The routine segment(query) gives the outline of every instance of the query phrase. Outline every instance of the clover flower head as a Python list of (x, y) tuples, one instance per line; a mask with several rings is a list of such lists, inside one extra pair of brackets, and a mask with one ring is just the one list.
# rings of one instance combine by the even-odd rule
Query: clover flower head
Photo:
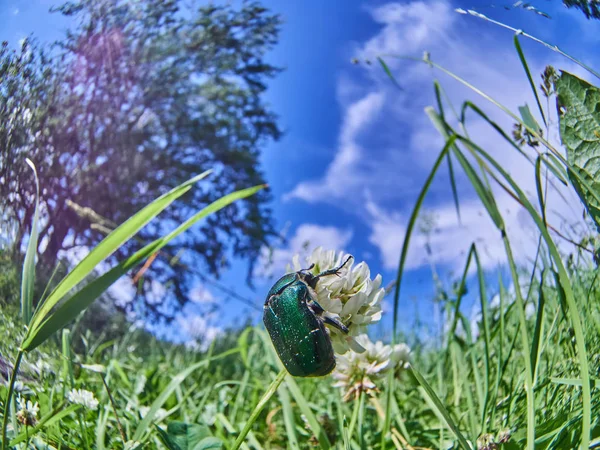
[(82, 389), (72, 389), (68, 395), (68, 400), (72, 403), (79, 404), (91, 410), (96, 410), (99, 403), (92, 392)]
[(337, 357), (337, 364), (332, 375), (337, 382), (333, 385), (341, 388), (344, 392), (344, 401), (358, 397), (361, 392), (370, 393), (378, 392), (377, 382), (383, 379), (389, 371), (398, 368), (406, 369), (409, 365), (410, 349), (406, 344), (386, 345), (379, 341), (373, 343), (365, 333), (356, 338), (357, 342), (366, 349), (363, 353), (349, 352)]
[(349, 330), (348, 336), (336, 329), (329, 328), (335, 353), (344, 354), (351, 348), (356, 351), (363, 351), (353, 338), (364, 332), (365, 327), (380, 320), (382, 315), (381, 302), (385, 293), (385, 289), (381, 287), (382, 281), (381, 274), (372, 279), (368, 265), (364, 261), (354, 266), (354, 259), (342, 252), (337, 252), (333, 250), (326, 251), (322, 247), (318, 247), (301, 263), (299, 254), (293, 257), (292, 265), (288, 267), (288, 271), (295, 271), (306, 270), (312, 274), (317, 275), (323, 272), (340, 266), (347, 260), (337, 275), (324, 276), (319, 278), (315, 291), (318, 303), (325, 310), (324, 314), (344, 324)]
[[(159, 423), (163, 421), (168, 415), (168, 413), (164, 408), (160, 408), (155, 412), (154, 417), (154, 422)], [(149, 413), (150, 409), (150, 407), (146, 406), (140, 406), (139, 411), (140, 416), (142, 419)]]
[(35, 426), (37, 422), (37, 415), (39, 411), (39, 407), (37, 402), (33, 403), (30, 399), (26, 401), (19, 396), (17, 399), (17, 404), (18, 410), (16, 414), (17, 420), (24, 425), (29, 426)]

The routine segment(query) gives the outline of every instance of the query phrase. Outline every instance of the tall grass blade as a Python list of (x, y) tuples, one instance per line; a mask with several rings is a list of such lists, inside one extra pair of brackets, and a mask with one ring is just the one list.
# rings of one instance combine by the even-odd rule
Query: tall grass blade
[(193, 184), (207, 176), (211, 171), (207, 171), (185, 182), (153, 201), (113, 231), (94, 248), (57, 286), (48, 297), (41, 308), (37, 310), (31, 322), (28, 334), (29, 339), (31, 330), (35, 330), (48, 315), (51, 310), (63, 299), (66, 294), (94, 270), (98, 264), (102, 262), (126, 242), (150, 221), (164, 210), (174, 201), (189, 190)]
[(471, 447), (460, 431), (458, 427), (432, 388), (418, 371), (413, 366), (409, 369), (423, 389), (426, 395), (426, 398), (430, 400), (435, 406), (436, 410), (435, 412), (441, 416), (447, 425), (454, 434), (463, 450), (471, 450)]
[(547, 127), (547, 121), (541, 104), (537, 90), (527, 63), (527, 61), (519, 41), (519, 35), (515, 33), (514, 40), (514, 44), (520, 59), (522, 65), (526, 73), (531, 88), (536, 100), (537, 105), (543, 121)]
[(241, 446), (252, 426), (262, 411), (266, 404), (277, 390), (287, 375), (287, 371), (283, 368), (256, 405), (248, 420), (239, 434), (231, 449), (232, 450), (237, 450)]
[(241, 190), (225, 196), (204, 208), (167, 235), (154, 241), (141, 249), (121, 263), (111, 269), (100, 277), (96, 278), (59, 305), (57, 309), (49, 313), (48, 317), (35, 329), (28, 333), (22, 345), (23, 349), (30, 351), (42, 343), (52, 334), (67, 324), (86, 308), (124, 274), (148, 257), (162, 248), (201, 219), (221, 209), (237, 200), (245, 198), (252, 195), (265, 186), (260, 186)]
[(33, 219), (31, 225), (31, 232), (29, 238), (27, 249), (24, 260), (22, 273), (21, 294), (21, 312), (22, 318), (25, 324), (29, 324), (32, 315), (35, 278), (35, 270), (39, 230), (38, 231), (39, 221), (39, 198), (40, 194), (39, 181), (35, 166), (31, 160), (26, 159), (26, 162), (32, 170), (34, 175), (36, 189), (35, 200), (35, 205)]
[(394, 76), (385, 62), (381, 57), (376, 58), (386, 74), (397, 88), (400, 90), (404, 90), (403, 89)]
[(133, 441), (141, 441), (145, 434), (149, 429), (155, 416), (158, 411), (175, 391), (185, 380), (190, 375), (203, 366), (207, 366), (210, 361), (223, 358), (232, 354), (237, 353), (237, 349), (233, 349), (211, 358), (196, 363), (191, 365), (183, 371), (176, 375), (166, 387), (161, 392), (151, 405), (149, 410), (145, 415), (143, 419), (138, 425), (132, 438)]
[(393, 334), (392, 338), (395, 339), (397, 332), (397, 323), (400, 293), (403, 273), (411, 237), (419, 213), (425, 197), (440, 166), (449, 150), (454, 143), (455, 137), (451, 136), (440, 153), (420, 192), (410, 217), (403, 243), (396, 280), (394, 296), (393, 319)]
[(521, 35), (534, 41), (541, 44), (549, 49), (558, 53), (565, 57), (586, 70), (598, 78), (600, 78), (600, 74), (582, 62), (561, 50), (560, 50), (558, 46), (550, 44), (521, 30), (492, 19), (478, 12), (469, 9), (468, 13), (478, 18), (482, 19), (506, 29), (513, 31), (516, 35)]
[[(493, 167), (510, 185), (534, 221), (542, 236), (547, 246), (553, 261), (558, 271), (558, 284), (564, 292), (565, 302), (568, 308), (568, 313), (575, 335), (578, 361), (579, 361), (582, 383), (583, 416), (582, 423), (582, 435), (581, 448), (588, 448), (589, 444), (591, 425), (591, 395), (588, 357), (585, 340), (585, 335), (578, 306), (575, 298), (569, 276), (563, 263), (560, 253), (543, 222), (541, 217), (537, 212), (526, 195), (508, 173), (486, 152), (470, 140), (463, 137), (458, 137), (467, 147), (487, 160)], [(514, 278), (518, 278), (513, 263), (510, 270), (515, 272)], [(530, 366), (530, 359), (527, 355), (526, 364)]]
[(544, 271), (542, 271), (538, 292), (538, 301), (536, 319), (531, 350), (531, 358), (534, 377), (534, 385), (537, 377), (537, 370), (539, 361), (541, 354), (541, 347), (540, 342), (542, 334), (544, 317), (545, 297), (543, 288), (544, 284)]
[(282, 407), (284, 418), (284, 423), (286, 430), (287, 444), (288, 448), (295, 450), (299, 450), (299, 445), (296, 433), (296, 430), (294, 416), (289, 394), (287, 391), (286, 386), (283, 384), (279, 386), (278, 392)]

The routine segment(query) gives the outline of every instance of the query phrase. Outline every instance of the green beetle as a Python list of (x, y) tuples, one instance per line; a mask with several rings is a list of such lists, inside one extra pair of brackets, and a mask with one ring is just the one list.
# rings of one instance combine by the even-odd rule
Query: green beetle
[(326, 311), (317, 302), (315, 291), (319, 279), (324, 276), (337, 275), (343, 267), (352, 257), (350, 256), (338, 267), (313, 275), (309, 271), (314, 265), (305, 270), (287, 274), (278, 280), (269, 291), (264, 306), (263, 321), (281, 361), (291, 375), (300, 377), (323, 376), (329, 374), (335, 367), (335, 359), (331, 340), (324, 324), (329, 324), (347, 334), (348, 330), (342, 323), (322, 314)]

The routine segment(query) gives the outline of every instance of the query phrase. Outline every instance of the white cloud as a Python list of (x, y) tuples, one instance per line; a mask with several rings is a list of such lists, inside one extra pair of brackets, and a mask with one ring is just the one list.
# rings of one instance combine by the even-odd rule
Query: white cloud
[(347, 180), (354, 174), (358, 175), (359, 164), (363, 157), (362, 149), (358, 141), (360, 133), (375, 119), (383, 104), (383, 94), (379, 92), (371, 92), (351, 105), (346, 112), (339, 139), (339, 147), (333, 162), (329, 167), (326, 174), (322, 180), (305, 182), (301, 183), (290, 193), (286, 195), (284, 199), (298, 198), (311, 203), (326, 197), (331, 200), (343, 198)]
[(353, 235), (352, 230), (348, 229), (345, 230), (331, 226), (322, 226), (314, 224), (302, 224), (297, 229), (294, 235), (290, 238), (286, 247), (269, 250), (264, 248), (259, 271), (264, 276), (283, 273), (288, 263), (291, 264), (293, 256), (297, 254), (304, 256), (310, 253), (315, 248), (321, 246), (326, 249), (343, 250), (349, 243)]
[(191, 348), (195, 348), (203, 351), (207, 349), (211, 342), (223, 332), (222, 328), (211, 325), (207, 317), (199, 315), (180, 315), (177, 319), (183, 333), (187, 338), (186, 345)]
[(200, 304), (213, 304), (216, 300), (213, 294), (207, 289), (202, 285), (198, 285), (191, 289), (188, 297), (192, 302)]
[[(373, 60), (382, 54), (402, 87), (402, 92), (395, 87), (377, 64), (363, 65), (362, 73), (354, 66), (339, 76), (338, 98), (345, 117), (339, 132), (339, 146), (331, 163), (320, 179), (300, 183), (287, 197), (311, 202), (322, 201), (358, 214), (372, 229), (368, 240), (379, 249), (384, 267), (391, 269), (397, 267), (409, 215), (424, 181), (443, 145), (443, 141), (422, 110), (434, 102), (432, 77), (438, 77), (456, 109), (466, 100), (472, 100), (493, 120), (510, 133), (513, 121), (503, 112), (478, 95), (474, 91), (424, 64), (394, 58), (389, 55), (406, 55), (419, 57), (428, 50), (433, 61), (455, 73), (514, 111), (526, 102), (536, 115), (535, 101), (509, 34), (502, 41), (492, 34), (493, 26), (454, 12), (449, 2), (440, 0), (435, 2), (415, 1), (408, 3), (393, 2), (371, 10), (372, 18), (382, 26), (376, 35), (356, 47), (359, 58)], [(432, 261), (456, 269), (463, 266), (471, 242), (477, 243), (484, 268), (493, 268), (506, 260), (502, 239), (458, 164), (454, 163), (460, 197), (462, 223), (458, 223), (446, 169), (441, 170), (428, 195), (425, 208), (436, 218), (436, 231), (429, 236)], [(467, 125), (470, 137), (489, 152), (533, 199), (535, 194), (535, 178), (533, 166), (507, 144), (491, 126), (473, 113), (467, 113)], [(523, 209), (506, 192), (495, 188), (496, 201), (505, 221), (517, 261), (523, 263), (533, 258), (537, 242), (535, 228)], [(550, 194), (554, 224), (560, 224), (564, 216), (577, 221), (581, 216), (581, 207), (573, 193), (564, 191), (566, 202), (554, 193)], [(429, 263), (425, 250), (426, 238), (415, 231), (406, 268), (416, 268)], [(529, 66), (536, 78), (546, 64), (555, 62), (549, 52), (543, 60), (530, 57)], [(452, 117), (451, 109), (446, 105), (446, 117)], [(569, 67), (562, 59), (558, 67)], [(553, 142), (559, 144), (558, 136), (553, 135)]]

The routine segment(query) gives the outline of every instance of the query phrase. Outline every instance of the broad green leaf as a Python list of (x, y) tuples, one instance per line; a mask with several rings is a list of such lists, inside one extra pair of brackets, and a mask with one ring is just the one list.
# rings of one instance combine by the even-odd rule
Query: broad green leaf
[(24, 323), (28, 324), (31, 318), (34, 292), (35, 278), (35, 260), (37, 252), (38, 241), (39, 203), (39, 194), (40, 196), (39, 182), (35, 166), (32, 161), (26, 158), (26, 162), (32, 170), (34, 175), (36, 187), (36, 191), (34, 215), (31, 226), (31, 232), (23, 265), (21, 291), (21, 312)]
[(192, 450), (218, 450), (222, 448), (223, 444), (221, 440), (213, 436), (209, 436), (201, 440)]
[(85, 309), (125, 273), (162, 248), (201, 219), (219, 210), (235, 201), (252, 195), (265, 186), (261, 185), (232, 193), (223, 197), (204, 208), (167, 235), (150, 243), (116, 266), (101, 276), (93, 280), (62, 303), (34, 330), (28, 334), (22, 345), (23, 350), (29, 351), (41, 344), (52, 334), (66, 325)]
[(532, 114), (527, 103), (525, 106), (521, 106), (518, 108), (523, 121), (527, 126), (527, 127), (535, 130), (541, 134), (542, 130), (540, 126), (535, 119)]
[(558, 96), (557, 105), (560, 124), (561, 139), (567, 150), (567, 159), (570, 165), (569, 176), (579, 196), (585, 205), (587, 210), (600, 231), (600, 90), (597, 88), (567, 72), (562, 72), (556, 84)]
[(87, 276), (103, 261), (113, 253), (133, 236), (151, 220), (170, 205), (174, 201), (190, 189), (193, 184), (208, 175), (211, 171), (206, 171), (180, 185), (153, 201), (113, 231), (104, 239), (61, 281), (36, 312), (32, 319), (27, 336), (28, 339), (32, 333), (46, 318), (52, 309), (63, 299), (65, 295)]
[(222, 443), (219, 439), (212, 436), (209, 428), (204, 425), (194, 424), (190, 424), (176, 421), (168, 424), (166, 432), (158, 427), (159, 435), (167, 447), (171, 450), (199, 450), (218, 449), (222, 448)]

